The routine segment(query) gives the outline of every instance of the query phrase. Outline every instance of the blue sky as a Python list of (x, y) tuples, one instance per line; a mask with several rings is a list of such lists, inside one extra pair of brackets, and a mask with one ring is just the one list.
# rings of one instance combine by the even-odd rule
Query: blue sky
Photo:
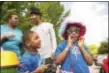
[(65, 11), (66, 10), (70, 9), (71, 11), (71, 12), (67, 19), (69, 20), (78, 21), (79, 21), (85, 24), (87, 28), (87, 32), (85, 36), (85, 42), (88, 44), (95, 44), (99, 45), (102, 40), (104, 40), (108, 38), (108, 3), (106, 2), (61, 2), (61, 5), (62, 3), (65, 7)]

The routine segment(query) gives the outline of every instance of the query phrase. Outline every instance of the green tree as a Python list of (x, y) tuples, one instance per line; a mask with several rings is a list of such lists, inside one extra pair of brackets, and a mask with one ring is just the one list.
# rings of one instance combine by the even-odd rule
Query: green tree
[[(2, 11), (2, 6), (4, 2), (2, 2), (4, 1), (0, 2), (0, 11)], [(1, 20), (2, 14), (0, 12), (0, 26), (1, 24)]]
[(96, 44), (92, 44), (87, 47), (89, 47), (89, 51), (90, 51), (92, 55), (96, 56), (97, 55), (99, 46), (96, 45)]
[[(58, 35), (57, 35), (60, 24), (59, 23), (57, 27), (57, 23), (59, 20), (64, 11), (64, 6), (59, 3), (61, 2), (4, 2), (1, 7), (1, 9), (2, 9), (0, 13), (2, 18), (1, 21), (2, 24), (6, 23), (6, 20), (5, 20), (8, 13), (11, 12), (15, 12), (19, 14), (20, 16), (20, 23), (19, 28), (23, 31), (25, 31), (31, 28), (31, 25), (29, 21), (28, 20), (28, 15), (30, 7), (36, 7), (40, 8), (42, 13), (43, 13), (43, 18), (42, 16), (43, 19), (41, 20), (53, 23), (56, 33), (57, 41), (59, 39)], [(58, 42), (60, 42), (59, 40)]]
[(100, 46), (98, 50), (98, 54), (102, 54), (109, 53), (108, 42), (109, 41), (102, 41)]
[(69, 17), (70, 11), (69, 9), (67, 12), (66, 10), (65, 14), (64, 12), (57, 22), (55, 26), (58, 30), (56, 30), (56, 36), (59, 36), (57, 38), (58, 40), (57, 41), (58, 43), (64, 39), (60, 36), (58, 34), (59, 31), (58, 31), (60, 27), (60, 25), (64, 20), (68, 15)]

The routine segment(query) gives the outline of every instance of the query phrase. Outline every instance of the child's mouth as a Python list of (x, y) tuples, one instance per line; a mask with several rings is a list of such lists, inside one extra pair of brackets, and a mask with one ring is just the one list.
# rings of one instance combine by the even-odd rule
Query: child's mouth
[(71, 37), (71, 39), (76, 39), (78, 37)]

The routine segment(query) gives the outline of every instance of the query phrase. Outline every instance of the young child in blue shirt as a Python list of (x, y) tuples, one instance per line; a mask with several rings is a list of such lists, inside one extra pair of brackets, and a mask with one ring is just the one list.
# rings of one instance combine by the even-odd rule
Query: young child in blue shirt
[(55, 52), (56, 62), (60, 64), (61, 65), (61, 69), (59, 73), (89, 73), (89, 70), (88, 65), (92, 65), (93, 63), (92, 59), (89, 53), (87, 46), (84, 45), (84, 41), (83, 37), (86, 31), (86, 27), (82, 24), (78, 22), (74, 22), (70, 21), (72, 22), (65, 22), (67, 23), (63, 26), (66, 27), (61, 29), (63, 30), (61, 34), (64, 39), (57, 47)]
[(23, 42), (24, 46), (25, 52), (21, 58), (20, 60), (20, 64), (18, 68), (18, 69), (20, 72), (21, 73), (43, 73), (43, 71), (48, 67), (44, 65), (42, 66), (40, 66), (40, 64), (41, 60), (40, 55), (37, 50), (39, 47), (40, 49), (41, 43), (41, 42), (38, 34), (32, 31), (28, 31), (30, 32), (25, 33), (23, 37), (23, 40), (24, 44)]

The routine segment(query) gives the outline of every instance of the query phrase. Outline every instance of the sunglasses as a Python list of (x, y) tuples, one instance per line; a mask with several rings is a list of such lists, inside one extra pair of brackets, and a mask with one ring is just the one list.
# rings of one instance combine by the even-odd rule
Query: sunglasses
[(67, 31), (68, 34), (72, 34), (72, 32), (80, 33), (80, 28), (78, 27), (70, 27)]

